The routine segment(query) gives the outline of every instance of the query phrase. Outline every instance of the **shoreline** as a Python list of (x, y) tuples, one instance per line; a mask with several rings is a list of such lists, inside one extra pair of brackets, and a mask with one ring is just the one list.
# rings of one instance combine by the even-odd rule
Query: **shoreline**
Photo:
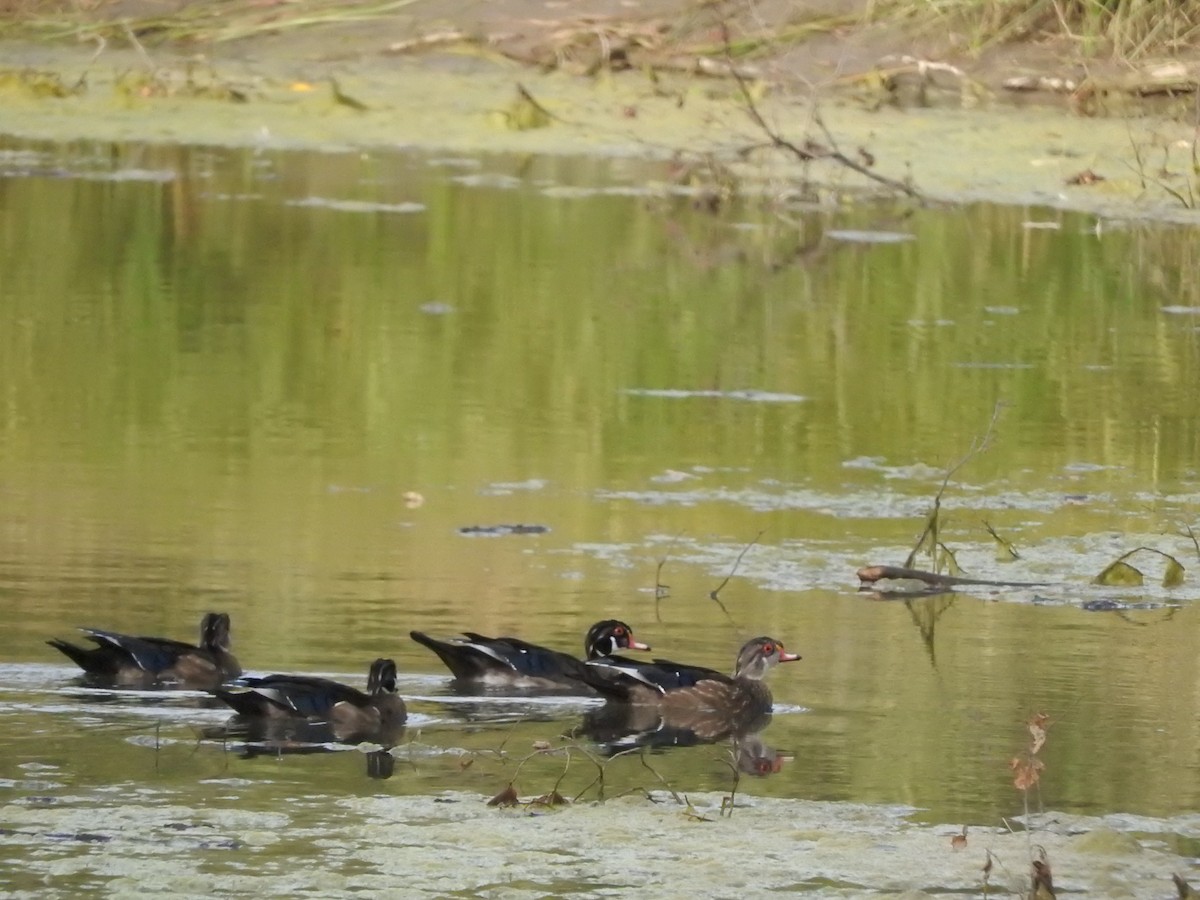
[[(769, 147), (770, 137), (755, 123), (736, 79), (629, 70), (590, 78), (557, 72), (540, 73), (512, 61), (478, 53), (438, 52), (409, 58), (362, 52), (354, 59), (317, 58), (306, 42), (221, 45), (221, 58), (203, 58), (171, 51), (21, 43), (0, 43), (9, 65), (0, 70), (0, 134), (21, 140), (135, 142), (293, 150), (548, 154), (720, 161), (743, 191), (786, 197), (796, 188), (817, 185), (821, 196), (840, 202), (864, 193), (877, 194), (879, 185), (831, 160), (804, 162)], [(1181, 202), (1196, 185), (1188, 171), (1196, 127), (1166, 117), (1090, 118), (1046, 105), (1018, 105), (993, 99), (973, 105), (873, 106), (848, 91), (815, 92), (773, 87), (754, 103), (772, 129), (800, 147), (812, 142), (873, 163), (872, 171), (896, 181), (910, 180), (925, 201), (960, 204), (976, 202), (1046, 206), (1104, 217), (1200, 223), (1200, 211)], [(522, 92), (535, 99), (534, 110), (523, 108)]]

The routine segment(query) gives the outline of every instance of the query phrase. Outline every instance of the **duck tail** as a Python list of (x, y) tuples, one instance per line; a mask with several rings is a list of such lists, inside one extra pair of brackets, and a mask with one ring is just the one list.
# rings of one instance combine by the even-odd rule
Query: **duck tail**
[(109, 655), (104, 652), (103, 648), (86, 648), (58, 639), (49, 639), (46, 643), (63, 653), (87, 673), (100, 675), (111, 674), (115, 670), (109, 664)]
[(269, 701), (255, 690), (218, 688), (211, 693), (240, 715), (248, 717), (261, 717), (269, 714)]
[(410, 638), (434, 652), (451, 672), (456, 679), (467, 681), (480, 677), (487, 671), (487, 667), (473, 648), (465, 644), (440, 641), (416, 630), (410, 632)]

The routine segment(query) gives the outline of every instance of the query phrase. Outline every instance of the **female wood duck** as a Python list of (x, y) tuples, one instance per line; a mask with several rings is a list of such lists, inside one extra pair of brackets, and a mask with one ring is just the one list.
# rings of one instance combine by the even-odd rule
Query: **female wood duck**
[(46, 641), (79, 665), (89, 677), (126, 686), (146, 687), (172, 683), (187, 687), (211, 688), (240, 675), (243, 670), (230, 651), (230, 618), (227, 614), (208, 612), (201, 621), (199, 645), (155, 637), (132, 636), (91, 628), (79, 629), (98, 646), (92, 648), (78, 646), (56, 638)]
[(611, 701), (622, 704), (654, 706), (669, 720), (679, 720), (694, 729), (699, 725), (698, 717), (714, 717), (733, 722), (751, 722), (771, 710), (772, 696), (763, 679), (775, 665), (800, 659), (800, 655), (788, 653), (781, 642), (769, 637), (758, 637), (747, 642), (740, 650), (732, 677), (708, 668), (679, 664), (665, 660), (643, 663), (621, 657), (602, 658), (589, 661), (581, 670), (582, 680)]
[[(415, 641), (433, 650), (450, 670), (458, 684), (489, 686), (501, 685), (529, 689), (569, 689), (579, 692), (583, 685), (581, 673), (583, 662), (571, 655), (510, 637), (493, 638), (470, 632), (464, 632), (464, 637), (445, 641), (434, 639), (419, 631), (409, 633)], [(584, 645), (586, 658), (590, 660), (612, 655), (620, 650), (650, 650), (650, 646), (636, 640), (629, 625), (617, 620), (604, 620), (593, 625), (586, 634)]]
[(339, 740), (377, 739), (397, 729), (406, 721), (406, 707), (396, 688), (396, 666), (392, 659), (378, 658), (370, 666), (366, 692), (326, 678), (310, 676), (278, 674), (244, 679), (241, 686), (218, 689), (212, 693), (243, 717), (327, 722)]

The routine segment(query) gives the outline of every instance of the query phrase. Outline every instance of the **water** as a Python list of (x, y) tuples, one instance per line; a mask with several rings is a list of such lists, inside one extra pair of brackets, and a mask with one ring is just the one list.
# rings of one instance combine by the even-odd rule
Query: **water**
[[(461, 824), (478, 840), (508, 847), (513, 816), (482, 805), (514, 779), (523, 800), (554, 790), (597, 805), (596, 857), (617, 866), (625, 829), (682, 827), (672, 790), (700, 802), (733, 853), (754, 847), (757, 817), (818, 815), (850, 844), (858, 881), (836, 862), (812, 884), (788, 875), (777, 886), (816, 891), (892, 883), (873, 867), (921, 857), (967, 822), (999, 847), (1023, 805), (1009, 763), (1030, 741), (1023, 723), (1039, 710), (1052, 718), (1034, 804), (1083, 829), (1151, 833), (1191, 858), (1200, 785), (1196, 753), (1197, 548), (1186, 535), (1198, 500), (1200, 326), (1195, 231), (1015, 207), (826, 209), (747, 202), (710, 214), (668, 184), (666, 167), (632, 161), (278, 153), (140, 146), (7, 144), (0, 152), (0, 514), (0, 854), (15, 892), (110, 893), (156, 885), (176, 893), (395, 890), (400, 867), (436, 884), (438, 854), (405, 851), (404, 866), (385, 864), (395, 821)], [(718, 800), (736, 787), (728, 743), (604, 759), (579, 726), (594, 700), (461, 698), (407, 631), (511, 633), (577, 652), (592, 621), (620, 616), (663, 655), (727, 669), (744, 638), (771, 633), (805, 658), (772, 675), (777, 713), (760, 735), (779, 771), (736, 782), (748, 810), (721, 820)], [(191, 639), (205, 610), (231, 613), (236, 651), (248, 670), (322, 672), (360, 685), (374, 656), (394, 656), (413, 717), (386, 779), (365, 747), (276, 755), (200, 738), (226, 718), (203, 694), (88, 691), (46, 640), (86, 625)], [(984, 435), (999, 404), (988, 447), (955, 472), (944, 493), (940, 536), (972, 577), (1051, 583), (1043, 588), (980, 589), (904, 602), (857, 590), (860, 565), (904, 562), (948, 470)], [(622, 887), (578, 866), (503, 888), (481, 869), (455, 869), (456, 890), (603, 895)], [(1110, 560), (1141, 545), (1174, 554), (1190, 572), (1180, 588), (1159, 587), (1165, 561), (1143, 552), (1144, 588), (1101, 588), (1088, 583)], [(889, 856), (873, 853), (899, 817), (914, 837)], [(957, 891), (977, 882), (981, 849), (962, 873), (930, 883)], [(984, 521), (1017, 546), (1021, 559), (1001, 563)], [(322, 874), (289, 881), (299, 861), (317, 855)], [(880, 819), (852, 842), (861, 809)], [(377, 858), (355, 844), (367, 835), (386, 844)], [(654, 790), (665, 811), (647, 810), (639, 790)], [(496, 535), (472, 527), (545, 525)], [(1094, 600), (1116, 600), (1119, 610), (1085, 611)]]

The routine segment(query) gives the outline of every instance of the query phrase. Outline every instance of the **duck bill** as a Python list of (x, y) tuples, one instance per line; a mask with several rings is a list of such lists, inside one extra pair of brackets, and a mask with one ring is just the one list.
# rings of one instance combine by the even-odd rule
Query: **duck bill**
[(802, 658), (799, 654), (789, 653), (780, 651), (779, 662), (788, 662), (800, 660)]
[(631, 640), (628, 649), (642, 651), (649, 651), (653, 649), (650, 645), (635, 640)]

